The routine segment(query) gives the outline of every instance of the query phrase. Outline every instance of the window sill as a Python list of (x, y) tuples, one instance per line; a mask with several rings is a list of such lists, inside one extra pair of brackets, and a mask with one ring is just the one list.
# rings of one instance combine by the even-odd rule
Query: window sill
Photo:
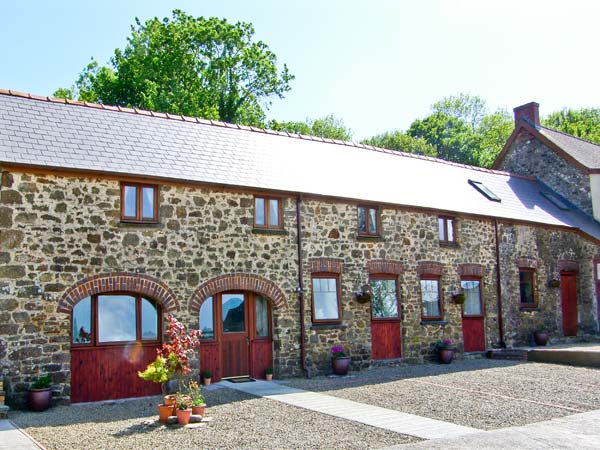
[(252, 233), (254, 234), (275, 235), (288, 235), (289, 233), (287, 230), (283, 229), (278, 229), (258, 228), (254, 228), (256, 227), (252, 228)]
[(447, 325), (448, 323), (448, 321), (446, 320), (432, 319), (433, 320), (422, 319), (420, 323), (422, 325)]
[(357, 235), (356, 238), (358, 241), (375, 242), (383, 242), (386, 240), (380, 235)]
[(121, 220), (118, 224), (118, 228), (141, 228), (156, 229), (160, 229), (164, 228), (164, 224), (157, 222), (139, 222), (125, 221)]
[(458, 248), (460, 247), (458, 243), (457, 242), (439, 241), (439, 243), (440, 247), (451, 248)]
[(540, 311), (540, 310), (539, 306), (535, 305), (521, 305), (519, 308), (520, 311), (526, 311), (524, 312), (531, 311)]
[(314, 324), (309, 328), (312, 330), (318, 330), (337, 329), (346, 329), (347, 325), (339, 323), (332, 323), (330, 324)]

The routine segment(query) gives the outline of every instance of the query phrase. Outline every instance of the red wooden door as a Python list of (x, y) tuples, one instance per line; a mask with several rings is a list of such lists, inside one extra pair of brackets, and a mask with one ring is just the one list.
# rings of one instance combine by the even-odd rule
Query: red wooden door
[(227, 377), (246, 376), (250, 374), (250, 366), (249, 362), (250, 326), (248, 316), (249, 303), (247, 297), (244, 293), (221, 294), (221, 347), (222, 377)]
[(464, 352), (485, 351), (485, 332), (483, 308), (483, 304), (481, 296), (481, 283), (480, 279), (465, 279), (461, 280), (461, 288), (466, 298), (462, 308), (462, 320), (463, 334)]
[(576, 278), (575, 273), (561, 273), (561, 294), (563, 323), (563, 332), (564, 336), (577, 336), (577, 301)]
[(370, 284), (373, 294), (371, 302), (371, 327), (372, 349), (371, 359), (375, 360), (381, 360), (397, 358), (401, 358), (401, 319), (398, 304), (397, 288), (396, 277), (387, 275), (373, 275), (370, 279)]

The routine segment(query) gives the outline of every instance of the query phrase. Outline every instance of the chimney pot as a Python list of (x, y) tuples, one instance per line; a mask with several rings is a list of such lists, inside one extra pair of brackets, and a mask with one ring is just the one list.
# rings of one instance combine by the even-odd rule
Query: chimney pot
[(516, 128), (518, 126), (521, 119), (526, 118), (532, 123), (536, 126), (540, 126), (539, 113), (539, 104), (535, 102), (531, 102), (526, 104), (519, 106), (513, 109), (514, 113), (515, 125)]

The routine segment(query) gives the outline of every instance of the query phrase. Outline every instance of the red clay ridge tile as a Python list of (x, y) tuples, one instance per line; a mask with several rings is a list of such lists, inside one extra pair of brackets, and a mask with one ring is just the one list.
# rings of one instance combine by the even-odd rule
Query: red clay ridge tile
[(151, 116), (151, 115), (150, 111), (142, 109), (134, 108), (135, 113), (141, 115), (147, 116)]
[(101, 105), (96, 103), (90, 102), (85, 101), (84, 104), (87, 107), (98, 109), (102, 109), (102, 107)]
[(207, 119), (200, 118), (196, 118), (196, 122), (200, 124), (209, 125), (211, 125), (211, 121)]
[(67, 103), (65, 99), (61, 98), (50, 97), (47, 99), (51, 102), (56, 103), (60, 103), (65, 104)]
[(182, 120), (188, 122), (196, 122), (196, 118), (189, 116), (182, 115)]
[(155, 117), (164, 118), (168, 118), (166, 114), (164, 113), (152, 111), (150, 111), (151, 116)]
[(119, 110), (119, 111), (129, 113), (131, 113), (135, 114), (136, 113), (134, 109), (133, 108), (125, 107), (118, 106)]
[(1, 89), (0, 87), (0, 94), (5, 95), (11, 95), (9, 90)]
[(259, 128), (251, 126), (250, 129), (252, 131), (256, 132), (265, 133), (265, 130), (263, 128)]
[(29, 97), (29, 94), (27, 93), (22, 92), (13, 90), (9, 90), (9, 94), (15, 96), (27, 98)]
[(243, 130), (250, 131), (252, 131), (250, 127), (248, 126), (243, 125), (239, 125), (239, 128)]
[(47, 97), (41, 96), (30, 94), (30, 98), (36, 100), (46, 101), (47, 99)]
[(67, 104), (81, 106), (85, 106), (84, 102), (76, 100), (69, 99), (65, 99), (65, 101)]
[(119, 112), (120, 111), (118, 107), (116, 106), (101, 104), (102, 109), (110, 110), (111, 111), (115, 111)]

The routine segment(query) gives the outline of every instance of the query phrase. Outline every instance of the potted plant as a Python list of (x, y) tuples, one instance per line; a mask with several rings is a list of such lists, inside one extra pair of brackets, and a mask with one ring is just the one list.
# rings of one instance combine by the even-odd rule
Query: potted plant
[(266, 381), (272, 381), (273, 373), (273, 368), (271, 367), (269, 367), (265, 369), (265, 373)]
[(29, 389), (28, 396), (28, 400), (29, 408), (34, 411), (43, 411), (49, 408), (52, 396), (52, 392), (50, 388), (51, 380), (50, 376), (47, 374), (36, 379)]
[(166, 383), (170, 380), (174, 373), (177, 359), (175, 354), (170, 354), (168, 359), (159, 355), (153, 362), (149, 364), (144, 372), (138, 372), (138, 376), (144, 380), (154, 382), (160, 384), (164, 397), (164, 403), (158, 405), (159, 413), (159, 421), (165, 423), (167, 422), (168, 417), (175, 414), (175, 403), (176, 397), (173, 395), (165, 395)]
[(176, 402), (177, 408), (176, 413), (179, 425), (185, 425), (189, 424), (191, 418), (192, 412), (192, 400), (190, 396), (178, 393)]
[(457, 304), (461, 305), (465, 303), (466, 299), (466, 297), (464, 293), (460, 291), (456, 291), (452, 293), (452, 298), (455, 304)]
[(362, 303), (366, 303), (372, 300), (372, 295), (373, 295), (371, 286), (368, 284), (364, 284), (360, 289), (355, 292), (354, 293), (358, 302)]
[(204, 386), (207, 386), (211, 384), (212, 372), (209, 370), (204, 370), (202, 373), (202, 377)]
[(332, 356), (332, 369), (334, 374), (339, 375), (347, 375), (350, 365), (351, 360), (349, 356), (345, 352), (344, 348), (340, 346), (335, 346), (331, 348)]
[(557, 288), (560, 287), (560, 280), (558, 277), (554, 277), (549, 280), (549, 286), (553, 288)]
[(435, 345), (438, 355), (439, 362), (443, 364), (449, 364), (452, 362), (455, 350), (453, 346), (453, 341), (449, 339), (445, 339), (436, 342)]
[(534, 340), (536, 345), (539, 346), (546, 346), (548, 342), (549, 336), (549, 335), (545, 326), (546, 325), (540, 325), (534, 333)]
[(197, 382), (193, 380), (189, 382), (188, 388), (189, 396), (191, 399), (192, 414), (204, 416), (206, 407), (205, 401), (201, 393), (201, 387)]

